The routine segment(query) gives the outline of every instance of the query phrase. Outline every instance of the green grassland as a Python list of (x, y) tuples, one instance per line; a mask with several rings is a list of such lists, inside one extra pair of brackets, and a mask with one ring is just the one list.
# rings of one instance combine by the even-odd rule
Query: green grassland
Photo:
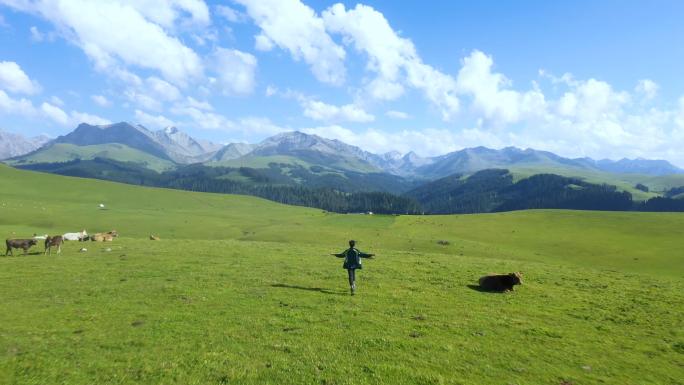
[[(634, 200), (645, 200), (662, 195), (661, 193), (674, 187), (684, 186), (684, 174), (680, 174), (657, 176), (634, 174), (622, 174), (594, 171), (570, 167), (541, 167), (531, 166), (527, 167), (516, 166), (514, 167), (508, 167), (513, 175), (515, 181), (529, 177), (536, 174), (545, 173), (551, 173), (568, 177), (574, 177), (582, 179), (589, 183), (614, 185), (621, 191), (626, 191), (632, 194)], [(650, 188), (650, 192), (644, 192), (635, 188), (638, 182)]]
[[(332, 214), (313, 209), (281, 205), (256, 198), (147, 188), (22, 171), (0, 166), (0, 234), (16, 238), (36, 233), (61, 233), (85, 228), (90, 232), (116, 229), (123, 235), (110, 244), (67, 242), (61, 255), (0, 257), (0, 384), (563, 384), (684, 384), (684, 257), (684, 215), (663, 213), (616, 213), (546, 210), (476, 215), (428, 216), (381, 216)], [(358, 240), (360, 249), (378, 254), (358, 274), (359, 294), (350, 297), (340, 260), (327, 254), (341, 251), (350, 237)], [(473, 286), (484, 273), (522, 271), (525, 283), (512, 294), (481, 293)], [(149, 234), (161, 236), (161, 241), (148, 241)]]
[(8, 164), (17, 165), (21, 165), (39, 163), (52, 163), (72, 161), (77, 159), (86, 160), (91, 160), (97, 157), (117, 160), (124, 159), (128, 162), (136, 163), (152, 170), (160, 172), (173, 169), (176, 167), (174, 163), (168, 160), (162, 159), (122, 144), (114, 143), (95, 145), (81, 146), (65, 143), (55, 143), (46, 148), (42, 149), (38, 152), (26, 155), (16, 159), (7, 161)]
[(370, 172), (379, 172), (379, 170), (352, 157), (344, 157), (340, 156), (332, 158), (325, 158), (324, 161), (316, 162), (324, 159), (316, 159), (309, 157), (299, 157), (284, 155), (256, 156), (247, 155), (240, 158), (217, 162), (209, 162), (205, 164), (208, 166), (238, 167), (263, 168), (268, 168), (271, 163), (295, 165), (307, 168), (316, 165), (324, 165), (324, 169), (345, 170), (365, 173)]

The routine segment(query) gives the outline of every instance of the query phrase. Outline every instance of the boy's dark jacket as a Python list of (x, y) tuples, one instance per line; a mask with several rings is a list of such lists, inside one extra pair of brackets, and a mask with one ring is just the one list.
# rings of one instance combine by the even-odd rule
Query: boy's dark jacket
[(344, 258), (343, 269), (362, 269), (361, 258), (369, 258), (373, 257), (373, 254), (368, 254), (360, 252), (357, 248), (350, 248), (339, 254), (333, 254), (339, 258)]

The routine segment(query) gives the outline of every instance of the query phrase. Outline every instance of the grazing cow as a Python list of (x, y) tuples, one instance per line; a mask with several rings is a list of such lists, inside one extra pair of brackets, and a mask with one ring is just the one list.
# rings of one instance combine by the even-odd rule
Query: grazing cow
[(54, 246), (58, 247), (57, 248), (57, 254), (61, 254), (61, 245), (62, 245), (64, 241), (63, 236), (59, 235), (55, 235), (57, 236), (48, 236), (45, 240), (45, 249), (44, 254), (47, 254), (51, 255), (51, 248)]
[(482, 289), (488, 291), (505, 292), (514, 290), (514, 285), (518, 285), (522, 284), (522, 274), (517, 272), (514, 273), (498, 275), (488, 275), (483, 277), (479, 279), (479, 284)]
[(161, 239), (159, 237), (154, 235), (150, 235), (150, 240), (157, 241)]
[(63, 234), (63, 240), (68, 241), (83, 241), (88, 235), (85, 229), (80, 232), (72, 233), (67, 233)]
[(37, 240), (33, 239), (6, 239), (6, 246), (7, 248), (5, 256), (10, 255), (14, 256), (12, 249), (24, 249), (24, 255), (28, 254), (27, 253), (29, 248), (37, 244)]
[(33, 239), (38, 240), (43, 240), (47, 239), (48, 235), (47, 234), (43, 235), (39, 235), (34, 233)]

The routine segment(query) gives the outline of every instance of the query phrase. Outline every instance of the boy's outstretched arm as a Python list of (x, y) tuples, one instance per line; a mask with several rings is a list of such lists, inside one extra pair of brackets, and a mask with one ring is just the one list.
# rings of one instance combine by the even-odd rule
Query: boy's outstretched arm
[(358, 255), (362, 258), (372, 258), (376, 255), (374, 254), (361, 253)]
[(338, 258), (343, 258), (345, 257), (345, 253), (341, 253), (337, 254), (333, 253), (334, 254), (330, 254)]

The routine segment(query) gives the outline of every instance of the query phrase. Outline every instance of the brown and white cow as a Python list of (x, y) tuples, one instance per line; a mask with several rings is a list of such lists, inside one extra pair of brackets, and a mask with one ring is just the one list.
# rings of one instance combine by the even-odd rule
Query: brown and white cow
[(37, 240), (33, 239), (6, 239), (6, 246), (7, 248), (5, 256), (9, 255), (8, 254), (13, 256), (13, 249), (24, 249), (24, 255), (26, 255), (29, 249), (33, 246), (37, 244)]
[(56, 246), (57, 248), (57, 254), (61, 254), (61, 246), (64, 242), (64, 238), (60, 235), (55, 235), (57, 236), (48, 236), (45, 240), (45, 249), (44, 254), (48, 254), (51, 255), (51, 248)]

